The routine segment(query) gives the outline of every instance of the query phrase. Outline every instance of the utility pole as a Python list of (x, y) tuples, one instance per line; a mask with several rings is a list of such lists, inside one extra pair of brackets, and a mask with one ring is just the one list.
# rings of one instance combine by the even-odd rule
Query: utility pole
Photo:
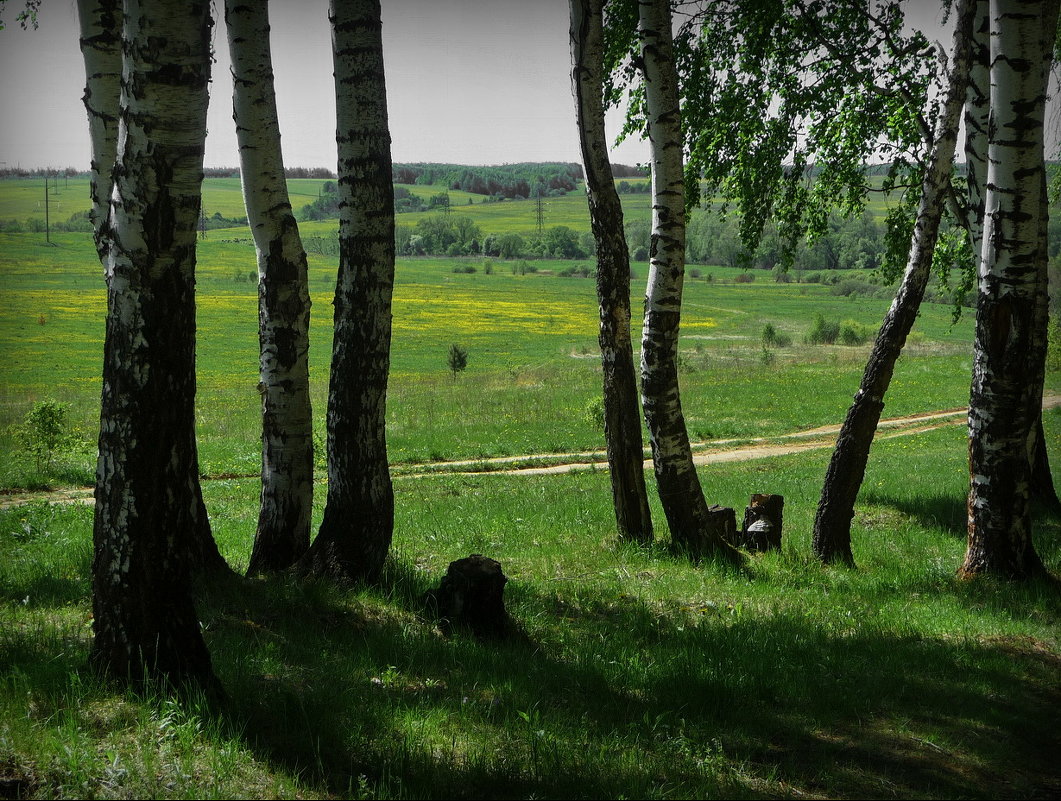
[(50, 244), (50, 225), (49, 202), (48, 179), (48, 172), (44, 171), (44, 185), (46, 224), (46, 242)]

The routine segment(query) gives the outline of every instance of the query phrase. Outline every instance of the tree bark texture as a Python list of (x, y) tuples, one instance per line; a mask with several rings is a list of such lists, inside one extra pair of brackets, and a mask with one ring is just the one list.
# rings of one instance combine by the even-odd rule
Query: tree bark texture
[[(972, 50), (973, 54), (965, 116), (966, 137), (965, 150), (967, 169), (967, 198), (969, 233), (972, 252), (980, 256), (983, 246), (984, 207), (988, 165), (988, 135), (990, 104), (990, 27), (989, 0), (976, 0), (976, 16), (973, 27)], [(1061, 508), (1053, 483), (1050, 465), (1043, 437), (1040, 411), (1040, 422), (1035, 426), (1031, 448), (1032, 496), (1053, 508)], [(1044, 173), (1042, 190), (1043, 218), (1040, 233), (1042, 252), (1040, 258), (1048, 261), (1047, 244), (1048, 201)], [(1044, 31), (1049, 40), (1043, 44), (1048, 53), (1052, 46), (1051, 33)], [(1040, 314), (1050, 315), (1047, 302), (1037, 309)], [(1043, 67), (1048, 69), (1051, 60), (1046, 60)], [(1035, 330), (1046, 332), (1042, 326), (1037, 325)], [(1044, 289), (1043, 299), (1049, 300)], [(1040, 344), (1045, 351), (1046, 342)]]
[(262, 484), (258, 525), (248, 570), (250, 574), (283, 570), (295, 563), (309, 548), (313, 485), (313, 443), (308, 361), (310, 303), (307, 274), (307, 259), (287, 192), (276, 107), (269, 36), (268, 3), (226, 0), (225, 9), (234, 89), (233, 102), (245, 202), (257, 252), (259, 297), (260, 391), (262, 398)]
[(109, 240), (104, 228), (109, 214), (109, 203), (113, 181), (112, 174), (117, 152), (122, 63), (121, 37), (122, 27), (122, 0), (78, 0), (80, 43), (86, 70), (86, 85), (83, 101), (88, 115), (90, 139), (92, 152), (90, 170), (91, 217), (98, 254), (101, 260), (105, 259)]
[(653, 533), (644, 475), (644, 461), (640, 411), (631, 337), (630, 276), (629, 255), (624, 231), (622, 206), (613, 179), (606, 138), (603, 93), (603, 0), (570, 0), (572, 84), (589, 205), (591, 225), (597, 248), (597, 288), (600, 318), (599, 341), (602, 359), (605, 435), (619, 539), (643, 543), (652, 542)]
[(302, 571), (349, 581), (375, 581), (382, 569), (392, 539), (394, 504), (386, 447), (385, 417), (391, 330), (391, 302), (394, 274), (394, 219), (390, 148), (379, 0), (333, 0), (330, 7), (337, 101), (337, 119), (340, 261), (334, 305), (334, 337), (329, 391), (327, 447), (329, 483), (325, 512), (318, 536), (300, 564)]
[(972, 383), (969, 410), (970, 481), (967, 551), (959, 574), (966, 576), (988, 573), (1013, 578), (1040, 576), (1045, 570), (1031, 540), (1031, 448), (1041, 408), (1044, 365), (1042, 347), (1046, 317), (1039, 305), (1045, 302), (1045, 261), (1042, 257), (1041, 228), (1046, 222), (1042, 201), (1046, 81), (1058, 11), (1057, 0), (992, 0), (990, 7), (991, 66), (989, 139), (983, 243), (980, 259)]
[(695, 469), (680, 400), (677, 361), (684, 268), (686, 227), (685, 223), (682, 138), (678, 83), (672, 40), (670, 7), (667, 0), (639, 0), (638, 32), (643, 63), (645, 93), (652, 158), (653, 214), (649, 278), (646, 292), (641, 364), (642, 401), (649, 434), (658, 489), (674, 546), (680, 550), (709, 546), (713, 554), (736, 563), (741, 559), (739, 552), (725, 539), (725, 519), (709, 510)]
[(905, 273), (899, 289), (879, 331), (856, 394), (843, 423), (827, 471), (814, 522), (812, 548), (818, 559), (826, 563), (839, 562), (852, 565), (851, 526), (856, 499), (864, 477), (870, 449), (896, 363), (916, 318), (930, 276), (943, 208), (946, 202), (970, 67), (970, 36), (975, 8), (972, 0), (962, 0), (958, 5), (947, 90), (936, 125), (928, 163), (922, 180), (921, 195)]
[(107, 253), (108, 309), (104, 354), (101, 425), (95, 499), (93, 584), (94, 638), (90, 660), (105, 673), (124, 681), (157, 680), (213, 686), (215, 680), (190, 593), (189, 578), (202, 554), (202, 532), (212, 542), (199, 488), (194, 429), (195, 363), (194, 267), (210, 70), (210, 4), (185, 0), (128, 0), (125, 7), (124, 54), (119, 146), (109, 224), (111, 240)]

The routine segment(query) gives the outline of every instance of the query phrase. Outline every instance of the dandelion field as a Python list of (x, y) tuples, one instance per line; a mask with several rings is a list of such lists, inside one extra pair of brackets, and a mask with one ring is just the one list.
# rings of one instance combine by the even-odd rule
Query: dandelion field
[[(1061, 791), (1057, 769), (1061, 599), (1055, 586), (958, 581), (954, 574), (964, 550), (965, 428), (952, 426), (875, 443), (853, 526), (856, 570), (822, 568), (810, 559), (809, 534), (829, 450), (702, 467), (707, 499), (741, 510), (753, 491), (785, 495), (783, 551), (749, 557), (745, 571), (690, 564), (668, 552), (666, 526), (648, 475), (658, 545), (639, 550), (616, 543), (608, 475), (599, 469), (552, 476), (426, 473), (423, 463), (603, 449), (603, 437), (585, 411), (601, 390), (594, 280), (558, 274), (591, 261), (537, 262), (539, 273), (518, 275), (502, 260), (402, 259), (397, 268), (387, 442), (395, 469), (396, 517), (393, 560), (382, 586), (352, 590), (281, 579), (230, 579), (200, 588), (197, 609), (227, 699), (220, 706), (114, 692), (84, 668), (91, 635), (91, 507), (42, 501), (0, 510), (0, 788), (17, 797), (541, 798), (1050, 797)], [(816, 314), (877, 329), (887, 300), (833, 295), (829, 286), (773, 283), (765, 270), (752, 284), (735, 283), (736, 269), (708, 267), (686, 281), (680, 371), (687, 424), (694, 440), (769, 438), (840, 421), (858, 382), (869, 346), (806, 345)], [(8, 357), (0, 379), (0, 493), (91, 483), (106, 297), (88, 234), (0, 234), (0, 343)], [(245, 569), (257, 519), (260, 420), (254, 251), (246, 229), (209, 230), (198, 254), (198, 432), (204, 495), (218, 545), (236, 571)], [(884, 416), (963, 407), (968, 399), (972, 327), (969, 314), (952, 326), (950, 307), (925, 305), (896, 373)], [(440, 635), (420, 601), (452, 561), (471, 552), (498, 558), (509, 578), (505, 599), (520, 636), (499, 645)], [(19, 454), (10, 430), (37, 400), (65, 402), (85, 442), (42, 474)], [(310, 253), (311, 364), (316, 426), (324, 430), (335, 258)], [(1053, 572), (1061, 571), (1061, 516), (1038, 510), (1035, 545)], [(1044, 414), (1051, 460), (1061, 465), (1061, 407)], [(469, 350), (468, 368), (454, 379), (445, 362), (453, 342)], [(765, 348), (760, 337), (767, 322), (791, 337), (791, 345)], [(516, 231), (533, 230), (533, 204), (503, 223)], [(220, 209), (239, 181), (210, 188)], [(314, 522), (321, 520), (325, 486), (317, 483)], [(1061, 374), (1052, 372), (1047, 390), (1061, 392)], [(635, 263), (637, 296), (648, 268)], [(333, 231), (330, 220), (303, 229)]]

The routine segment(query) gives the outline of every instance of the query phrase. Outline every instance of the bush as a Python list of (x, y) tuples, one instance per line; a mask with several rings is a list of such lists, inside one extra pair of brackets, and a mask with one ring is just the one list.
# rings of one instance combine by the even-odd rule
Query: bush
[(694, 279), (700, 278), (702, 274), (701, 270), (697, 268), (693, 268), (689, 270), (689, 276)]
[(486, 258), (483, 263), (483, 268), (484, 274), (489, 275), (493, 274), (494, 270), (494, 265), (492, 261)]
[(871, 333), (868, 327), (853, 320), (845, 320), (840, 325), (838, 337), (839, 344), (848, 345), (863, 345), (870, 337)]
[(21, 452), (34, 458), (38, 473), (46, 466), (51, 468), (55, 455), (59, 452), (74, 447), (79, 440), (77, 432), (69, 427), (67, 419), (68, 405), (54, 401), (39, 401), (25, 414), (22, 424), (14, 427), (13, 434)]
[(821, 283), (821, 272), (808, 272), (803, 275), (802, 280), (803, 283)]
[(823, 315), (819, 313), (816, 317), (814, 324), (807, 336), (806, 341), (811, 344), (834, 344), (839, 336), (840, 328), (839, 322), (831, 321), (826, 321)]
[(775, 328), (772, 323), (767, 323), (763, 329), (761, 337), (764, 348), (771, 346), (780, 347), (788, 347), (791, 343), (791, 336)]
[(458, 373), (466, 369), (468, 361), (468, 350), (455, 343), (451, 345), (447, 357), (447, 365), (453, 376), (453, 380), (456, 380)]
[(601, 396), (597, 396), (590, 399), (583, 411), (584, 418), (596, 429), (603, 431), (605, 427), (605, 411), (604, 398)]
[(458, 265), (452, 268), (452, 273), (463, 274), (473, 274), (477, 272), (477, 268), (472, 265)]
[(746, 283), (750, 283), (754, 282), (755, 278), (754, 274), (747, 272), (739, 274), (734, 278), (734, 282), (743, 284)]

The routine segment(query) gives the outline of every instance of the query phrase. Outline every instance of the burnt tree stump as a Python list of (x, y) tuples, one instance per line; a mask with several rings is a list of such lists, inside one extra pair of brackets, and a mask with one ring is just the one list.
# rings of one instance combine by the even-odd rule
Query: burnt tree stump
[(438, 588), (430, 591), (424, 596), (427, 609), (437, 616), (440, 629), (448, 636), (455, 627), (465, 628), (478, 637), (493, 639), (504, 637), (510, 631), (510, 621), (504, 606), (503, 591), (507, 580), (498, 561), (478, 554), (473, 554), (468, 557), (451, 562)]
[(752, 551), (781, 550), (784, 497), (780, 495), (766, 494), (753, 494), (745, 511), (744, 520), (738, 543), (742, 547)]

